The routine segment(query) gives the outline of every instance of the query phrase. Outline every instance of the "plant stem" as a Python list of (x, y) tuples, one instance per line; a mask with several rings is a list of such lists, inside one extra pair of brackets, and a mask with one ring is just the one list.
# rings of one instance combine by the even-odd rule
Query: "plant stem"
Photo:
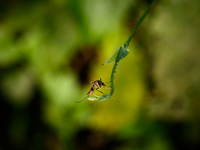
[(141, 24), (144, 19), (149, 12), (150, 9), (152, 5), (155, 0), (152, 0), (149, 6), (146, 11), (140, 19), (138, 23), (134, 29), (132, 33), (126, 42), (125, 45), (129, 45), (130, 42), (132, 38)]

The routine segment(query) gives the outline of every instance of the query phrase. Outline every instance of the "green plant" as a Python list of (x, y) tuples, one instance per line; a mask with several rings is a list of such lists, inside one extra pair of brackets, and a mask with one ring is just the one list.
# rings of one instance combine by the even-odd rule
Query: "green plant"
[[(98, 102), (108, 100), (111, 96), (112, 98), (112, 96), (114, 92), (114, 76), (116, 72), (117, 65), (118, 65), (120, 60), (127, 56), (129, 52), (129, 50), (127, 49), (132, 38), (141, 24), (142, 22), (149, 12), (152, 5), (154, 1), (155, 0), (152, 0), (150, 4), (149, 5), (149, 6), (143, 15), (140, 19), (138, 23), (134, 29), (132, 33), (128, 39), (125, 43), (126, 44), (124, 44), (118, 48), (117, 49), (114, 53), (113, 56), (104, 62), (103, 65), (105, 65), (113, 61), (115, 61), (112, 71), (110, 79), (111, 86), (111, 90), (109, 95), (105, 94), (101, 96), (98, 96), (93, 93), (94, 96), (89, 96), (89, 95), (84, 99), (87, 99), (91, 101), (99, 100), (98, 101), (95, 105), (96, 106)], [(82, 102), (84, 100), (83, 98)]]

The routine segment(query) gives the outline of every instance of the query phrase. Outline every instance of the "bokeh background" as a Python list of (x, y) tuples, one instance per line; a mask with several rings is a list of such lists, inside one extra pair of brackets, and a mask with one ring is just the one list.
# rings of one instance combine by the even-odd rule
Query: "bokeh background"
[[(74, 103), (85, 98), (91, 86), (90, 82), (101, 78), (105, 83), (109, 81), (113, 63), (102, 66), (103, 62), (112, 56), (116, 49), (126, 41), (137, 23), (149, 4), (151, 0), (83, 0), (37, 0), (33, 1), (19, 0), (0, 0), (0, 114), (1, 118), (0, 125), (0, 150), (10, 149), (15, 150), (40, 150), (44, 149), (51, 150), (130, 150), (134, 149), (141, 150), (165, 150), (188, 149), (193, 150), (200, 149), (200, 53), (199, 49), (200, 43), (200, 0), (189, 1), (185, 0), (161, 0), (155, 2), (150, 12), (131, 41), (129, 48), (130, 52), (118, 65), (116, 73), (114, 98), (120, 101), (120, 103), (112, 99), (100, 103), (94, 108), (95, 102), (85, 100), (81, 103)], [(104, 93), (109, 93), (109, 89), (103, 89)]]

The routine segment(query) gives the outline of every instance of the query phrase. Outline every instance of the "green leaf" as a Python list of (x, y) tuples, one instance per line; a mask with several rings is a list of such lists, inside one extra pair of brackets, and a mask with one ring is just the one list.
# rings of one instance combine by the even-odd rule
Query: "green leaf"
[(114, 53), (112, 57), (111, 57), (102, 64), (103, 65), (105, 65), (115, 60), (121, 47), (118, 47), (116, 51)]
[(129, 51), (127, 48), (129, 46), (125, 46), (125, 48), (123, 44), (120, 48), (120, 49), (117, 56), (116, 61), (118, 62), (126, 56), (128, 55)]

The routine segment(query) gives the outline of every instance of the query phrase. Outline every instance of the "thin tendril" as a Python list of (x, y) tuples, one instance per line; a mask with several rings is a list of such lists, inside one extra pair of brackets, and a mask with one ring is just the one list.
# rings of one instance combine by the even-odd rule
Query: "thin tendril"
[(138, 23), (134, 29), (132, 33), (128, 39), (125, 44), (128, 44), (128, 46), (132, 38), (141, 24), (146, 16), (149, 12), (153, 3), (155, 0), (152, 0), (149, 6), (146, 11), (140, 19)]

